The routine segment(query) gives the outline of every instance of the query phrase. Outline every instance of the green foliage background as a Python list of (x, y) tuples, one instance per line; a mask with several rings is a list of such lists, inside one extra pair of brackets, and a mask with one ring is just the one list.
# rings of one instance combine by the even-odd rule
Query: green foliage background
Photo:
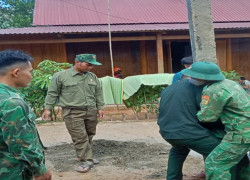
[(1, 29), (8, 28), (15, 28), (28, 27), (32, 26), (33, 14), (35, 0), (0, 0), (0, 27)]
[(148, 113), (158, 113), (158, 106), (159, 102), (158, 99), (160, 98), (160, 94), (161, 92), (167, 85), (152, 86), (148, 86), (142, 85), (136, 93), (128, 99), (123, 101), (127, 108), (132, 108), (135, 113), (140, 113), (144, 108), (147, 112)]
[[(48, 88), (50, 84), (50, 81), (54, 73), (61, 71), (68, 68), (72, 67), (72, 64), (68, 63), (58, 63), (54, 61), (46, 60), (45, 60), (38, 64), (38, 65), (37, 69), (33, 70), (33, 78), (31, 82), (28, 87), (20, 89), (21, 93), (24, 97), (25, 101), (28, 102), (33, 109), (36, 115), (39, 117), (41, 116), (43, 109), (43, 107)], [(56, 117), (56, 112), (54, 112), (54, 108), (52, 108), (52, 120), (56, 120), (57, 116)]]
[(239, 73), (234, 70), (230, 71), (222, 71), (222, 72), (226, 78), (234, 81), (237, 81), (241, 75), (239, 75)]

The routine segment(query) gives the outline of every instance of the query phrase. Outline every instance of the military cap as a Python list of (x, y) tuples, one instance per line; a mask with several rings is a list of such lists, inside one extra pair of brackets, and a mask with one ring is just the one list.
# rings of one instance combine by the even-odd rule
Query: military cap
[(190, 55), (189, 57), (185, 57), (181, 59), (181, 64), (184, 64), (182, 65), (187, 64), (192, 64), (193, 63), (193, 59)]
[(192, 64), (189, 68), (182, 70), (182, 74), (183, 74), (190, 77), (199, 79), (213, 81), (217, 81), (224, 80), (225, 78), (225, 77), (222, 73), (219, 67), (219, 66), (214, 63), (210, 62), (202, 61), (200, 62), (196, 62)]
[(85, 62), (95, 65), (102, 65), (102, 63), (96, 61), (96, 55), (94, 54), (78, 54), (80, 55), (76, 55), (75, 61)]

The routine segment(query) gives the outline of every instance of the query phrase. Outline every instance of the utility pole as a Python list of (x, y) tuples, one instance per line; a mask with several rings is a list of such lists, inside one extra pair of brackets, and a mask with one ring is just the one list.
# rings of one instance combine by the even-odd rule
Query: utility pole
[(111, 63), (111, 67), (112, 77), (114, 77), (114, 68), (113, 61), (112, 46), (111, 31), (111, 27), (110, 12), (110, 0), (108, 0), (108, 27), (109, 41), (110, 56)]
[(215, 63), (217, 63), (216, 52), (216, 47), (215, 40), (213, 23), (211, 9), (211, 0), (187, 0), (188, 15), (189, 23), (189, 29), (191, 45), (192, 49), (192, 53), (194, 61), (207, 61)]

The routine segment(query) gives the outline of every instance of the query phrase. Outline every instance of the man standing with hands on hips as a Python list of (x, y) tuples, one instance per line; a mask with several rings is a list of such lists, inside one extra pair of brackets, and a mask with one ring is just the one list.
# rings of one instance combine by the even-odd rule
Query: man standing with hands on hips
[(96, 134), (96, 127), (98, 122), (97, 117), (97, 113), (102, 119), (104, 116), (104, 106), (103, 93), (102, 88), (99, 81), (97, 77), (94, 73), (90, 72), (94, 65), (103, 65), (96, 61), (96, 54), (80, 54), (76, 55), (74, 67), (54, 74), (49, 87), (45, 101), (44, 111), (42, 115), (42, 119), (48, 120), (50, 119), (51, 109), (55, 103), (62, 107), (62, 112), (63, 120), (65, 121), (66, 127), (71, 136), (76, 152), (77, 157), (77, 161), (81, 161), (83, 163), (75, 169), (76, 171), (84, 173), (89, 171), (93, 166), (95, 164), (99, 163), (99, 160), (93, 159), (92, 154), (91, 144), (93, 136)]

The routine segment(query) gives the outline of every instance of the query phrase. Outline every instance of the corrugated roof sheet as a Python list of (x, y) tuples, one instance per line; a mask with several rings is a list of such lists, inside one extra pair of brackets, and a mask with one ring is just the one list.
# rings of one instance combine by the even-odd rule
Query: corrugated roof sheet
[[(36, 0), (33, 23), (35, 25), (84, 25), (107, 24), (108, 20), (108, 9), (107, 0)], [(111, 24), (126, 24), (171, 23), (184, 23), (188, 22), (186, 0), (111, 0), (110, 4)], [(250, 21), (250, 0), (211, 0), (213, 18), (214, 22), (245, 22)]]
[[(66, 34), (69, 33), (103, 33), (108, 32), (108, 26), (106, 25), (91, 25), (87, 26), (52, 26), (36, 27), (20, 28), (4, 29), (0, 29), (0, 35), (11, 34), (41, 34), (62, 33)], [(139, 32), (160, 31), (165, 30), (167, 31), (188, 30), (189, 28), (188, 24), (186, 23), (184, 24), (147, 24), (125, 25), (112, 25), (111, 28), (112, 32)], [(214, 23), (214, 28), (217, 29), (250, 29), (250, 22), (247, 22), (243, 23)]]

